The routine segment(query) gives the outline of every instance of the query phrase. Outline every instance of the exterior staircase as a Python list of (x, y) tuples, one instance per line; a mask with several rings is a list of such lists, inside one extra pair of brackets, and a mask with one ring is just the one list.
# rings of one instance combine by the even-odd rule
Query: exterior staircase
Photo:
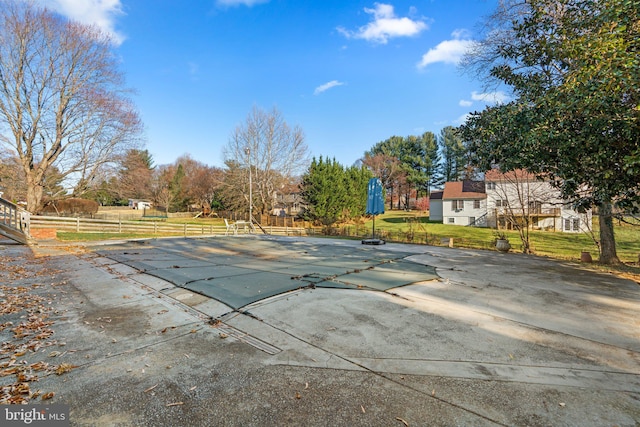
[(30, 227), (30, 213), (15, 204), (4, 199), (0, 198), (0, 235), (20, 243), (23, 244), (28, 244), (30, 239), (31, 239), (29, 231)]
[(467, 227), (486, 227), (487, 225), (487, 218), (488, 214), (486, 213), (481, 216), (477, 218), (469, 224), (468, 223)]

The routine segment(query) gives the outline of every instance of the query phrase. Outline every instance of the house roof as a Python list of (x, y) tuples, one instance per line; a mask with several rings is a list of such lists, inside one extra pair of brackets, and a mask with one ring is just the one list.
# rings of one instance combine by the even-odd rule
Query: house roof
[(485, 181), (497, 182), (504, 181), (537, 181), (535, 174), (529, 172), (523, 169), (518, 169), (510, 171), (504, 173), (497, 169), (491, 169), (485, 173)]
[(445, 184), (442, 200), (465, 199), (485, 199), (487, 196), (485, 190), (484, 182), (479, 181), (463, 180), (465, 181), (447, 182)]
[(435, 192), (431, 192), (429, 198), (432, 200), (441, 200), (443, 197), (443, 191), (433, 191)]

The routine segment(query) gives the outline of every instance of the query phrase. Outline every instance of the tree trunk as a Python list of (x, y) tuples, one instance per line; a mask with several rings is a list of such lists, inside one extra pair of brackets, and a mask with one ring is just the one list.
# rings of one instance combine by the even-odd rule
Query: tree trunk
[(34, 213), (38, 213), (40, 210), (40, 206), (42, 201), (43, 191), (43, 187), (42, 185), (31, 182), (32, 180), (27, 179), (27, 204), (26, 208), (29, 212)]
[(606, 202), (599, 205), (598, 210), (600, 230), (600, 244), (601, 250), (599, 260), (600, 263), (605, 264), (620, 264), (620, 261), (617, 255), (613, 225), (612, 206), (610, 202)]

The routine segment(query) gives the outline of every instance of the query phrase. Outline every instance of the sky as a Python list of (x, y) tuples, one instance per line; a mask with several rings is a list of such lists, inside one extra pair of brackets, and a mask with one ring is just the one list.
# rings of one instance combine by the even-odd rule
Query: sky
[(144, 141), (156, 164), (168, 164), (185, 154), (210, 166), (224, 167), (223, 149), (237, 126), (243, 125), (254, 106), (268, 111), (275, 107), (281, 112), (288, 125), (302, 127), (311, 156), (334, 158), (346, 167), (352, 165), (377, 143), (393, 136), (419, 135), (429, 130), (438, 135), (443, 127), (460, 125), (469, 113), (506, 98), (503, 92), (484, 92), (482, 83), (458, 67), (461, 55), (475, 38), (482, 19), (495, 9), (498, 0), (392, 0), (384, 1), (302, 0), (40, 0), (48, 7), (73, 20), (98, 26), (113, 36), (114, 48), (128, 87), (134, 90), (132, 97), (144, 123)]

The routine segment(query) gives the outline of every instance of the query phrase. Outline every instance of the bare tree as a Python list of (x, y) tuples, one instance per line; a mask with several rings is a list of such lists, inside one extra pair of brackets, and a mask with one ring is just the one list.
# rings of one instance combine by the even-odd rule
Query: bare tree
[[(275, 107), (268, 112), (254, 106), (247, 118), (245, 123), (237, 127), (224, 151), (226, 165), (234, 165), (239, 167), (234, 170), (232, 183), (236, 188), (237, 198), (246, 200), (248, 205), (248, 194), (246, 190), (250, 175), (252, 180), (252, 186), (253, 206), (261, 213), (266, 213), (271, 207), (274, 193), (282, 184), (295, 175), (301, 175), (308, 164), (308, 150), (302, 129), (297, 126), (292, 128), (287, 124), (279, 110)], [(238, 181), (244, 182), (244, 185), (238, 185)]]
[(495, 169), (486, 173), (485, 178), (488, 184), (487, 194), (490, 200), (488, 204), (493, 207), (493, 212), (490, 212), (490, 222), (495, 222), (497, 228), (504, 227), (517, 230), (523, 246), (523, 253), (532, 253), (530, 243), (530, 230), (535, 226), (542, 228), (555, 228), (556, 218), (560, 217), (560, 207), (563, 202), (556, 197), (557, 193), (548, 182), (539, 180), (534, 175), (523, 170), (518, 170), (502, 173)]
[(184, 182), (185, 200), (190, 204), (202, 209), (206, 212), (212, 207), (214, 203), (220, 199), (224, 173), (222, 169), (209, 166), (192, 158), (188, 155), (184, 155), (177, 159), (175, 164), (182, 164), (184, 171)]
[(109, 37), (96, 28), (68, 21), (55, 14), (32, 3), (0, 0), (0, 143), (12, 149), (18, 157), (25, 176), (27, 191), (27, 210), (38, 211), (43, 194), (44, 182), (48, 170), (55, 166), (64, 179), (73, 183), (75, 194), (80, 194), (87, 188), (100, 167), (133, 144), (141, 128), (141, 122), (123, 87), (123, 76), (117, 69), (117, 63)]
[(173, 165), (160, 165), (153, 170), (153, 177), (151, 185), (151, 195), (155, 206), (163, 208), (165, 212), (169, 212), (171, 206), (175, 201), (177, 196), (177, 192), (175, 187), (177, 167)]

